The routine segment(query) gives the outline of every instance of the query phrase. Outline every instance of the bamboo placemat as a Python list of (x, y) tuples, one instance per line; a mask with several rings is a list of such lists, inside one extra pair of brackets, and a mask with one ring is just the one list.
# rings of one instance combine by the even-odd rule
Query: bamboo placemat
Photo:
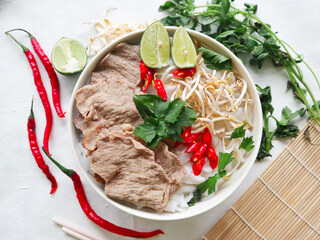
[(209, 231), (203, 238), (208, 240), (229, 239), (304, 239), (320, 239), (320, 140), (320, 128), (314, 124), (308, 123), (301, 131), (299, 135), (288, 144), (280, 154), (264, 172), (213, 227)]

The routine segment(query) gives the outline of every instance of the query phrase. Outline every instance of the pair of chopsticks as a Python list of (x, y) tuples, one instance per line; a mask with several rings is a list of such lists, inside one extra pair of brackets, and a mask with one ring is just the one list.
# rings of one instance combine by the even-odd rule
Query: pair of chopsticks
[(87, 232), (82, 229), (80, 229), (71, 225), (65, 221), (60, 219), (54, 218), (53, 217), (52, 221), (61, 226), (62, 226), (62, 230), (66, 233), (80, 240), (107, 240), (107, 239), (91, 235), (91, 234)]

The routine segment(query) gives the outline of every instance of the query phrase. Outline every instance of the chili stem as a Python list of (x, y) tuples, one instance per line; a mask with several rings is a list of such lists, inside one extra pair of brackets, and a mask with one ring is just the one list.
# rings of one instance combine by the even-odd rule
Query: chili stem
[(11, 37), (23, 50), (23, 52), (25, 52), (29, 50), (28, 48), (18, 41), (17, 40), (17, 39), (10, 34), (8, 30), (6, 33), (5, 31), (5, 34)]

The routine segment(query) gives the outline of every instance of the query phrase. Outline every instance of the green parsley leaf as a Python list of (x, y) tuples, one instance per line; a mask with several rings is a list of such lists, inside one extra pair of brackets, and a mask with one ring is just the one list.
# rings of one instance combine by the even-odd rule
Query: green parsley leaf
[(219, 171), (224, 169), (228, 164), (234, 160), (233, 153), (233, 151), (229, 153), (223, 153), (221, 152), (219, 153), (218, 168)]
[(141, 116), (144, 120), (144, 122), (136, 127), (133, 133), (134, 134), (139, 137), (146, 142), (148, 147), (154, 149), (163, 138), (171, 138), (176, 141), (183, 141), (182, 137), (181, 139), (182, 126), (190, 126), (195, 122), (197, 113), (192, 109), (185, 106), (186, 102), (182, 101), (178, 98), (171, 102), (169, 101), (163, 101), (159, 96), (153, 95), (134, 95), (133, 98), (137, 108)]
[(194, 206), (195, 203), (199, 201), (201, 201), (202, 197), (202, 194), (201, 189), (197, 188), (193, 193), (193, 195), (192, 199), (188, 202), (188, 206)]
[(221, 171), (220, 171), (213, 176), (208, 178), (207, 180), (198, 185), (198, 187), (201, 191), (202, 194), (208, 190), (208, 194), (212, 194), (210, 193), (215, 192), (215, 187), (218, 180), (227, 174), (227, 171), (223, 170)]
[(231, 59), (215, 52), (211, 50), (202, 47), (197, 50), (202, 52), (202, 56), (204, 60), (204, 62), (209, 69), (220, 70), (232, 70), (232, 63)]
[(156, 135), (156, 130), (158, 126), (158, 124), (157, 120), (154, 119), (150, 117), (151, 118), (145, 119), (145, 121), (144, 122), (136, 127), (133, 133), (134, 134), (139, 137), (146, 142), (149, 143), (153, 140)]
[(184, 127), (191, 126), (196, 120), (197, 113), (192, 109), (188, 107), (184, 107), (181, 111), (179, 116), (178, 117), (176, 122), (172, 124), (172, 126), (177, 127)]
[(254, 147), (254, 145), (253, 136), (249, 136), (251, 137), (243, 138), (243, 139), (239, 147), (239, 149), (243, 149), (247, 152), (250, 152)]
[(176, 99), (169, 103), (168, 109), (165, 117), (165, 121), (169, 123), (173, 123), (176, 122), (180, 114), (186, 103), (186, 101), (182, 101), (178, 98), (176, 98)]
[(160, 99), (160, 97), (156, 95), (149, 95), (145, 94), (147, 95), (134, 95), (133, 98), (134, 102), (139, 113), (143, 119), (145, 119), (149, 116), (155, 117), (155, 115), (153, 113), (153, 105), (152, 103), (156, 101), (158, 99)]
[(291, 109), (286, 106), (286, 107), (282, 109), (282, 116), (280, 121), (279, 122), (280, 125), (286, 125), (294, 118), (298, 116), (302, 116), (304, 113), (304, 108), (302, 108), (292, 113)]
[(296, 125), (292, 124), (288, 124), (286, 125), (278, 125), (274, 133), (274, 136), (278, 138), (296, 137), (298, 134), (300, 130), (299, 129)]
[(245, 122), (243, 125), (237, 128), (233, 131), (229, 140), (236, 138), (242, 138), (246, 135), (245, 134), (246, 129), (245, 131), (244, 127), (246, 124)]

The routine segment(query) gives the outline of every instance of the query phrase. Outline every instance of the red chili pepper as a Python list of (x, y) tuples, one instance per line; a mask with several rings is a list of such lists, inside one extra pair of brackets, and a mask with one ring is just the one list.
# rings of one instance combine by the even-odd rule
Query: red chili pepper
[(208, 149), (208, 159), (210, 163), (211, 168), (214, 169), (218, 166), (218, 157), (213, 146), (210, 146)]
[(143, 238), (149, 238), (155, 236), (159, 234), (164, 234), (163, 230), (157, 230), (150, 232), (140, 232), (121, 227), (118, 226), (109, 222), (97, 215), (91, 207), (86, 197), (82, 183), (80, 177), (74, 170), (65, 168), (61, 165), (55, 160), (46, 152), (43, 147), (44, 152), (53, 163), (65, 174), (72, 179), (77, 196), (79, 202), (81, 207), (88, 218), (93, 222), (99, 226), (113, 233), (124, 236), (128, 237)]
[(29, 49), (15, 39), (10, 33), (6, 32), (6, 34), (10, 36), (16, 43), (20, 45), (29, 62), (31, 68), (33, 72), (34, 80), (34, 82), (36, 86), (43, 105), (45, 110), (46, 116), (46, 126), (44, 134), (43, 143), (44, 146), (47, 152), (49, 152), (49, 149), (48, 144), (51, 131), (52, 127), (52, 113), (50, 105), (47, 94), (42, 82), (40, 73), (35, 59), (33, 54), (31, 53)]
[(207, 150), (207, 146), (206, 144), (202, 144), (196, 152), (194, 153), (190, 159), (190, 162), (197, 162), (200, 158), (204, 157), (205, 154)]
[(144, 85), (142, 87), (142, 92), (145, 92), (148, 88), (150, 84), (154, 78), (155, 70), (146, 66), (142, 60), (140, 62), (140, 76), (141, 80), (144, 80)]
[(207, 128), (205, 128), (203, 134), (202, 140), (207, 146), (211, 146), (212, 142), (212, 137), (209, 129)]
[(36, 128), (33, 110), (33, 98), (32, 100), (30, 114), (28, 118), (28, 122), (27, 125), (29, 142), (30, 148), (36, 162), (38, 166), (43, 172), (51, 183), (51, 189), (50, 194), (53, 194), (57, 189), (57, 183), (55, 178), (51, 173), (48, 166), (44, 161), (39, 148), (37, 141), (35, 128)]
[(199, 149), (202, 144), (202, 142), (196, 142), (194, 143), (188, 147), (185, 151), (185, 153), (188, 153), (195, 152)]
[(196, 72), (196, 67), (192, 68), (180, 69), (175, 69), (173, 72), (173, 76), (178, 77), (192, 77)]
[(60, 100), (60, 96), (59, 83), (57, 75), (49, 59), (42, 49), (39, 43), (34, 36), (27, 31), (23, 29), (14, 29), (6, 32), (17, 31), (23, 31), (27, 33), (29, 35), (33, 48), (44, 66), (48, 74), (50, 81), (52, 89), (52, 98), (54, 107), (58, 116), (61, 118), (65, 117), (65, 112), (62, 111)]
[(194, 163), (192, 168), (193, 170), (194, 175), (197, 176), (201, 173), (202, 170), (204, 165), (205, 165), (205, 159), (206, 158), (202, 157), (200, 158)]
[(165, 101), (167, 101), (167, 95), (164, 87), (162, 82), (161, 81), (161, 80), (156, 78), (154, 82), (154, 86), (156, 90), (158, 95)]

